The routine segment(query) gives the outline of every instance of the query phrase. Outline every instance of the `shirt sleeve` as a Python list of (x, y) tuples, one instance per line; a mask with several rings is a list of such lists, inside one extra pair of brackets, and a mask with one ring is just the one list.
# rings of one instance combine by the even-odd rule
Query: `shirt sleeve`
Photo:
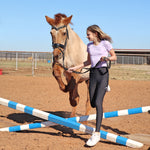
[(109, 51), (113, 48), (111, 43), (109, 41), (105, 40), (104, 43), (104, 45), (107, 51)]

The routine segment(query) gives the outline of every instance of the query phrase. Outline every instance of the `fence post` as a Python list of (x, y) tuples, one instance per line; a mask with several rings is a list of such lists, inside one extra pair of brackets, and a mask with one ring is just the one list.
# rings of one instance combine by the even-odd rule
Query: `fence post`
[(18, 52), (16, 52), (16, 70), (18, 70)]
[(32, 51), (32, 76), (34, 76), (34, 53)]
[(35, 53), (35, 69), (37, 69), (37, 53)]

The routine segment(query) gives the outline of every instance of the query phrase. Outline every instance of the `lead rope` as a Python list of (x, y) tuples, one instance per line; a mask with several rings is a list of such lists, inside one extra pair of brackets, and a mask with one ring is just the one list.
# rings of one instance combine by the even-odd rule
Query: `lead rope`
[[(71, 71), (74, 73), (79, 74), (83, 74), (88, 72), (88, 70), (89, 72), (91, 68), (87, 68), (83, 68), (82, 70), (81, 68), (81, 71)], [(111, 61), (108, 57), (104, 57), (104, 59), (107, 63), (107, 68), (110, 69), (111, 67)], [(60, 65), (61, 64), (57, 64), (64, 68), (64, 70), (68, 71), (67, 70), (69, 69), (65, 67)], [(97, 61), (99, 62), (94, 66), (96, 67), (92, 67), (92, 68), (96, 68), (101, 61)], [(83, 69), (87, 69), (85, 70), (87, 71), (82, 72)], [(108, 60), (108, 61), (107, 62), (107, 60)]]

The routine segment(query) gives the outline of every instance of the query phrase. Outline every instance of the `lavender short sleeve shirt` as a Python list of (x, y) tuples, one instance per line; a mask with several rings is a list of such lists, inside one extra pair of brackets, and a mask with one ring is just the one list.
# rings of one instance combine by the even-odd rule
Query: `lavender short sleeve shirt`
[[(89, 53), (91, 61), (91, 67), (95, 67), (95, 66), (100, 60), (102, 56), (108, 57), (109, 52), (112, 48), (112, 46), (110, 42), (106, 40), (102, 40), (99, 44), (100, 45), (94, 45), (93, 43), (89, 43), (87, 46), (87, 52)], [(107, 67), (107, 63), (105, 62), (100, 62), (98, 66), (96, 66), (96, 68), (105, 67)]]

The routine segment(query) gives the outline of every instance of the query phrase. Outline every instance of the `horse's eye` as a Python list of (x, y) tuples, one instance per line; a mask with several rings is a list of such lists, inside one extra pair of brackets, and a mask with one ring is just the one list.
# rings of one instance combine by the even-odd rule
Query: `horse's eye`
[(63, 34), (65, 37), (66, 33), (66, 32), (64, 32)]

